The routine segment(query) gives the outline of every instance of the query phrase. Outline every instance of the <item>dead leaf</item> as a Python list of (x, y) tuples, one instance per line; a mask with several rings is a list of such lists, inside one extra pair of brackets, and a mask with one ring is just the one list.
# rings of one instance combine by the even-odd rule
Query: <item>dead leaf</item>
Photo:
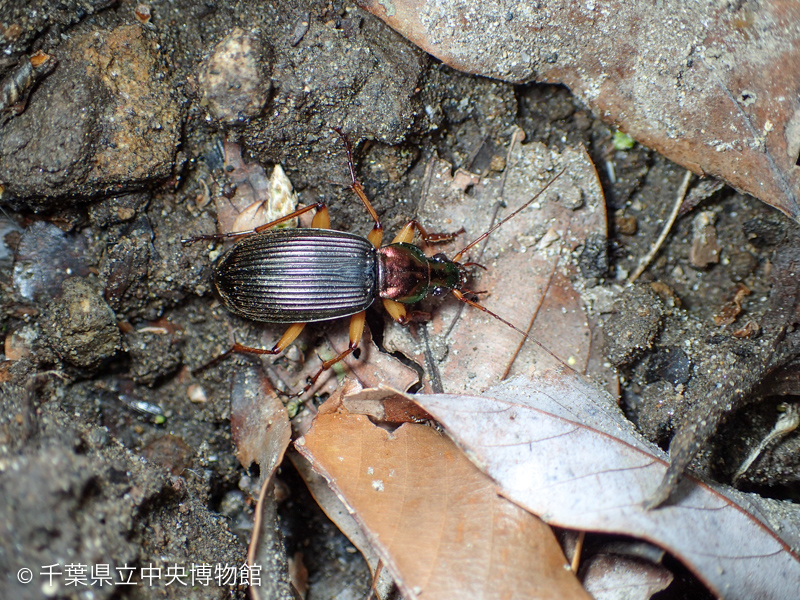
[(641, 438), (610, 397), (573, 372), (562, 369), (542, 373), (532, 382), (519, 378), (488, 391), (486, 397), (435, 395), (413, 397), (424, 409), (434, 415), (474, 461), (498, 483), (500, 493), (547, 521), (567, 528), (625, 534), (643, 538), (672, 552), (718, 595), (731, 599), (780, 599), (794, 597), (800, 587), (800, 517), (796, 509), (720, 486), (712, 487), (690, 478), (682, 482), (674, 496), (675, 504), (648, 512), (644, 507), (667, 470), (667, 455)]
[(757, 3), (613, 3), (604, 1), (566, 4), (550, 1), (517, 4), (414, 0), (360, 0), (360, 4), (423, 49), (457, 70), (517, 83), (536, 81), (564, 84), (600, 117), (697, 174), (711, 174), (800, 220), (800, 171), (795, 167), (800, 153), (800, 98), (795, 91), (800, 77), (800, 4), (776, 0)]
[(412, 424), (403, 425), (391, 433), (372, 424), (367, 417), (343, 412), (332, 413), (320, 412), (310, 432), (295, 443), (295, 447), (331, 485), (360, 525), (407, 599), (468, 598), (589, 598), (566, 566), (566, 560), (551, 531), (536, 518), (496, 495), (492, 482), (480, 473), (446, 437), (429, 427)]
[[(290, 448), (288, 456), (299, 473), (317, 503), (329, 518), (359, 551), (367, 563), (374, 580), (374, 574), (379, 571), (378, 580), (374, 587), (382, 600), (388, 598), (394, 591), (394, 581), (389, 573), (381, 567), (378, 571), (380, 559), (370, 543), (366, 534), (342, 500), (331, 488), (325, 478), (314, 471), (310, 462), (302, 455)], [(353, 394), (357, 395), (364, 391), (356, 379), (349, 378), (333, 392), (331, 396), (319, 409), (318, 414), (334, 414), (342, 409), (345, 403), (343, 399)], [(300, 424), (296, 418), (293, 423), (297, 437), (307, 434), (312, 424), (304, 420)], [(423, 412), (418, 406), (414, 404), (418, 411)]]
[[(347, 507), (330, 487), (324, 477), (314, 472), (311, 463), (297, 452), (291, 451), (288, 456), (302, 477), (314, 499), (327, 516), (361, 553), (368, 565), (373, 578), (380, 560), (363, 530)], [(380, 573), (377, 588), (382, 599), (388, 597), (394, 587), (394, 583), (390, 575), (383, 568)]]
[(419, 405), (410, 400), (407, 396), (382, 389), (372, 389), (346, 391), (343, 395), (342, 405), (352, 414), (360, 414), (367, 415), (377, 422), (398, 424), (433, 421), (433, 417), (420, 408)]
[[(435, 246), (430, 251), (451, 255), (537, 194), (563, 166), (567, 171), (530, 207), (491, 234), (482, 256), (475, 247), (465, 259), (481, 263), (487, 270), (476, 269), (471, 289), (488, 291), (480, 296), (481, 304), (524, 331), (532, 324), (529, 336), (576, 369), (614, 382), (616, 377), (593, 356), (592, 334), (584, 307), (571, 279), (578, 276), (578, 263), (589, 238), (596, 236), (605, 251), (606, 231), (605, 201), (593, 164), (583, 148), (556, 152), (537, 142), (513, 148), (506, 169), (504, 186), (499, 178), (479, 180), (468, 196), (455, 185), (448, 162), (436, 160), (429, 167), (426, 200), (418, 216), (429, 231), (447, 231), (463, 225), (467, 231), (451, 248)], [(437, 381), (446, 392), (479, 393), (500, 380), (508, 368), (511, 375), (528, 370), (531, 364), (554, 364), (556, 360), (534, 342), (527, 341), (515, 359), (522, 336), (497, 320), (448, 296), (438, 307), (430, 300), (421, 307), (434, 316), (427, 329), (431, 341), (426, 344), (422, 331), (415, 336), (413, 328), (388, 325), (383, 342), (389, 350), (401, 352), (426, 368), (425, 391), (436, 389)], [(493, 221), (493, 211), (501, 197), (506, 206)]]
[(595, 600), (648, 600), (656, 593), (665, 589), (672, 583), (673, 577), (671, 573), (661, 565), (657, 565), (644, 560), (631, 557), (603, 553), (594, 556), (581, 568), (582, 576), (586, 589)]
[(232, 438), (240, 464), (247, 470), (254, 463), (259, 464), (261, 480), (269, 479), (281, 461), (291, 438), (291, 431), (286, 408), (273, 390), (271, 385), (256, 368), (244, 366), (234, 370), (232, 378), (231, 401), (231, 422)]
[[(231, 199), (220, 195), (215, 198), (219, 231), (225, 233), (249, 230), (289, 214), (297, 208), (298, 200), (291, 183), (280, 165), (275, 165), (272, 175), (268, 178), (262, 166), (257, 163), (245, 163), (241, 153), (241, 146), (227, 140), (224, 145), (225, 161), (224, 169), (236, 191)], [(280, 225), (284, 227), (297, 227), (297, 218)]]
[[(359, 346), (360, 351), (357, 358), (351, 354), (342, 361), (343, 363), (365, 388), (374, 388), (382, 385), (404, 391), (408, 389), (419, 381), (419, 376), (417, 372), (389, 354), (380, 351), (373, 342), (371, 333), (367, 326)], [(349, 344), (349, 321), (345, 319), (336, 327), (332, 327), (328, 330), (326, 338), (335, 353), (343, 352)]]
[(232, 378), (231, 401), (231, 420), (232, 438), (237, 450), (237, 458), (247, 470), (254, 462), (260, 466), (260, 490), (253, 532), (248, 553), (248, 565), (261, 565), (263, 573), (270, 573), (270, 577), (262, 579), (263, 585), (252, 589), (253, 598), (287, 600), (293, 597), (290, 584), (288, 558), (285, 553), (282, 533), (278, 525), (277, 504), (273, 492), (273, 476), (282, 459), (291, 437), (291, 430), (286, 409), (260, 371), (252, 366), (246, 366), (235, 370)]

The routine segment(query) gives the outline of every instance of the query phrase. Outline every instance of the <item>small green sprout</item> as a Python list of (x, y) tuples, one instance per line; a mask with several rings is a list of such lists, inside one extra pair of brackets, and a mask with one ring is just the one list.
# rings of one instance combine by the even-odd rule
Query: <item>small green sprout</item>
[(630, 150), (635, 145), (635, 140), (627, 134), (620, 131), (616, 131), (613, 136), (613, 145), (616, 150)]

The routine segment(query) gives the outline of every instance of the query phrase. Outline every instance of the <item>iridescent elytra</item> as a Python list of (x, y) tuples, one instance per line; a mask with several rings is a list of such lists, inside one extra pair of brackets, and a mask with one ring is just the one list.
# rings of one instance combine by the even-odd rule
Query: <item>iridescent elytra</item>
[[(213, 268), (213, 286), (223, 305), (233, 313), (254, 321), (291, 324), (283, 335), (271, 349), (249, 347), (237, 343), (207, 366), (216, 363), (234, 352), (273, 355), (281, 353), (296, 339), (307, 323), (350, 316), (349, 344), (347, 349), (322, 364), (298, 395), (307, 392), (322, 373), (355, 351), (363, 335), (366, 309), (379, 297), (391, 318), (402, 324), (408, 323), (407, 306), (421, 300), (429, 294), (440, 295), (450, 292), (458, 299), (493, 316), (524, 336), (524, 333), (471, 298), (466, 288), (470, 263), (460, 262), (466, 252), (536, 200), (565, 170), (560, 171), (531, 199), (462, 249), (451, 259), (440, 253), (429, 258), (413, 241), (416, 231), (424, 242), (438, 242), (454, 238), (457, 234), (431, 234), (416, 220), (409, 221), (389, 245), (382, 245), (383, 229), (380, 220), (355, 175), (351, 143), (340, 129), (334, 128), (345, 144), (351, 180), (350, 186), (375, 222), (367, 237), (331, 229), (327, 205), (320, 203), (304, 207), (274, 221), (250, 230), (186, 239), (184, 243), (207, 239), (242, 238), (219, 258)], [(272, 228), (312, 210), (316, 211), (310, 228)]]

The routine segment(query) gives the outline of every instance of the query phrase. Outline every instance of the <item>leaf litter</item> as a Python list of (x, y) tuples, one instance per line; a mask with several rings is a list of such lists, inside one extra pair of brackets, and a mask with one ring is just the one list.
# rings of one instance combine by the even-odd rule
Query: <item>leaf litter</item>
[(498, 492), (553, 524), (581, 530), (626, 534), (648, 540), (670, 551), (718, 595), (728, 598), (791, 598), (800, 588), (800, 518), (796, 507), (687, 478), (678, 487), (673, 504), (654, 511), (644, 508), (666, 471), (668, 459), (662, 451), (642, 438), (609, 396), (578, 375), (562, 368), (539, 373), (532, 379), (518, 378), (487, 391), (485, 396), (437, 395), (414, 396), (414, 400), (438, 419), (469, 457), (498, 484)]
[[(710, 587), (719, 593), (735, 593), (739, 590), (756, 593), (782, 592), (795, 583), (797, 561), (796, 542), (784, 541), (770, 530), (768, 523), (758, 521), (736, 502), (749, 506), (755, 501), (721, 493), (689, 479), (679, 489), (680, 501), (674, 506), (655, 512), (644, 511), (641, 504), (647, 496), (647, 484), (658, 480), (657, 472), (663, 474), (663, 455), (635, 434), (629, 421), (615, 407), (613, 420), (590, 404), (582, 409), (582, 414), (554, 412), (550, 419), (566, 419), (577, 434), (563, 433), (565, 438), (575, 435), (588, 435), (594, 445), (573, 444), (573, 448), (583, 448), (578, 453), (594, 458), (605, 456), (606, 463), (587, 474), (583, 479), (601, 482), (598, 489), (587, 490), (578, 487), (564, 496), (538, 495), (538, 503), (520, 500), (513, 485), (509, 488), (490, 468), (493, 460), (517, 465), (512, 483), (528, 481), (521, 473), (542, 473), (560, 485), (558, 474), (547, 471), (529, 457), (509, 461), (508, 457), (484, 456), (463, 439), (458, 428), (443, 415), (431, 410), (457, 440), (468, 449), (468, 454), (500, 484), (500, 493), (549, 521), (577, 529), (621, 532), (651, 540), (670, 550), (681, 559)], [(573, 251), (582, 247), (590, 233), (605, 232), (602, 193), (593, 193), (596, 174), (584, 152), (586, 172), (578, 198), (560, 193), (557, 187), (532, 210), (556, 209), (534, 224), (526, 220), (518, 227), (512, 227), (514, 219), (493, 235), (481, 260), (489, 269), (481, 275), (479, 287), (494, 291), (483, 303), (502, 316), (516, 315), (521, 311), (529, 315), (533, 338), (541, 339), (564, 362), (582, 371), (596, 374), (598, 362), (593, 358), (592, 334), (577, 291), (572, 284), (579, 269), (579, 260)], [(375, 572), (377, 565), (376, 556), (381, 557), (407, 597), (415, 597), (423, 588), (416, 584), (420, 566), (415, 564), (424, 537), (413, 536), (407, 545), (386, 543), (381, 517), (368, 516), (367, 507), (356, 493), (371, 494), (381, 488), (381, 497), (390, 503), (377, 511), (389, 519), (393, 536), (400, 530), (412, 531), (421, 516), (402, 512), (387, 512), (399, 493), (401, 499), (419, 491), (416, 482), (400, 488), (386, 488), (384, 479), (371, 479), (372, 493), (359, 480), (364, 474), (333, 468), (307, 447), (308, 439), (316, 435), (351, 441), (355, 425), (321, 415), (298, 447), (316, 471), (321, 472), (371, 542), (372, 550), (366, 549), (363, 538), (357, 543)], [(478, 311), (469, 309), (461, 314), (445, 351), (438, 362), (439, 380), (449, 383), (468, 381), (457, 385), (470, 393), (483, 391), (489, 384), (498, 382), (507, 372), (524, 373), (558, 373), (554, 381), (564, 386), (566, 377), (575, 386), (568, 370), (551, 368), (559, 363), (536, 345), (528, 344), (521, 355), (508, 340), (515, 337), (504, 325)], [(496, 183), (463, 173), (450, 174), (450, 165), (434, 159), (429, 167), (430, 180), (426, 188), (427, 199), (439, 199), (423, 206), (420, 215), (430, 231), (438, 229), (430, 223), (464, 224), (470, 234), (489, 227), (476, 222), (491, 213), (483, 203), (475, 210), (471, 201), (504, 196), (510, 210), (525, 201), (515, 195), (515, 184), (522, 186), (521, 196), (531, 192), (524, 181), (526, 174), (533, 186), (541, 187), (542, 181), (531, 175), (530, 163), (543, 158), (543, 164), (552, 169), (563, 159), (537, 143), (512, 150), (508, 167), (511, 181), (504, 189), (493, 187)], [(399, 389), (409, 389), (417, 373), (376, 349), (366, 338), (363, 345), (365, 355), (347, 362), (362, 383), (374, 386), (400, 381)], [(452, 581), (463, 579), (463, 574), (456, 563), (439, 565), (440, 582), (428, 571), (424, 576), (426, 597), (440, 589), (452, 595)], [(422, 350), (411, 334), (398, 344), (397, 328), (391, 327), (383, 344), (430, 366), (431, 347)], [(769, 581), (740, 582), (729, 573), (750, 571), (740, 567), (748, 561), (761, 561), (771, 554), (772, 567), (782, 575), (764, 577)], [(430, 328), (434, 334), (446, 334), (461, 308), (460, 303), (450, 302), (431, 310), (433, 318)], [(508, 435), (511, 430), (492, 423), (494, 409), (487, 406), (479, 422), (472, 413), (473, 426), (480, 422), (478, 438), (482, 440), (495, 435)], [(581, 468), (577, 457), (565, 459), (568, 451), (560, 446), (543, 453), (552, 463), (569, 472)], [(627, 488), (604, 473), (612, 473), (632, 460), (632, 470), (622, 472), (632, 476), (632, 490), (620, 505), (620, 490)], [(709, 548), (698, 550), (696, 536), (702, 525), (709, 526), (708, 513), (716, 517), (702, 541), (724, 540)], [(333, 351), (347, 342), (345, 327), (334, 327), (327, 336)], [(600, 493), (604, 486), (613, 489), (611, 510), (603, 512)], [(382, 452), (367, 452), (376, 462), (379, 457), (392, 461), (397, 459), (389, 449)], [(724, 557), (719, 549), (746, 548), (745, 552), (734, 557)], [(466, 513), (451, 505), (445, 510), (454, 519), (464, 518)], [(317, 385), (318, 391), (334, 388), (337, 376)], [(321, 481), (313, 482), (309, 469), (297, 468), (305, 474), (311, 488), (320, 488)], [(586, 399), (602, 392), (585, 388), (585, 381), (578, 386)], [(420, 443), (414, 435), (404, 440), (403, 453), (407, 458), (409, 445)], [(485, 360), (487, 356), (516, 356), (510, 365), (498, 360)], [(375, 428), (365, 417), (359, 417), (357, 430)], [(394, 439), (398, 432), (420, 427), (407, 424), (386, 438)], [(788, 521), (784, 519), (777, 528), (786, 538)], [(454, 396), (449, 401), (463, 408), (463, 396)], [(532, 274), (539, 279), (530, 287), (524, 279)], [(335, 504), (330, 495), (319, 503), (324, 506)], [(574, 418), (589, 418), (576, 429)], [(385, 410), (382, 406), (375, 418), (385, 420)], [(644, 482), (634, 474), (650, 471)], [(717, 534), (717, 530), (726, 530), (731, 540)], [(474, 340), (492, 340), (492, 344), (477, 344)], [(458, 413), (455, 406), (449, 406), (445, 412)], [(373, 360), (376, 356), (385, 363), (377, 366)], [(600, 423), (594, 422), (598, 414), (605, 415)], [(426, 380), (426, 389), (432, 389), (432, 380)], [(741, 538), (751, 543), (749, 547), (739, 543)], [(471, 334), (458, 334), (459, 326)], [(522, 173), (513, 169), (523, 162)], [(506, 329), (499, 336), (495, 327)], [(759, 504), (759, 514), (768, 510)], [(581, 157), (581, 152), (573, 151), (573, 157)], [(511, 398), (505, 402), (517, 403), (519, 399)], [(489, 395), (503, 395), (495, 389)], [(563, 516), (568, 506), (572, 514)], [(440, 477), (447, 469), (440, 466)], [(559, 461), (552, 461), (552, 456), (560, 456)], [(480, 366), (480, 373), (470, 370)]]
[[(475, 290), (490, 290), (479, 301), (551, 347), (553, 352), (580, 369), (614, 382), (614, 376), (596, 359), (588, 320), (573, 281), (578, 279), (580, 254), (591, 234), (605, 241), (606, 219), (604, 200), (594, 167), (584, 149), (566, 149), (561, 154), (537, 143), (511, 147), (503, 179), (488, 179), (460, 170), (453, 174), (451, 165), (435, 158), (428, 166), (417, 218), (431, 231), (452, 231), (463, 225), (466, 231), (452, 248), (430, 247), (429, 253), (444, 251), (450, 256), (504, 216), (533, 197), (565, 165), (568, 172), (531, 206), (491, 235), (483, 253), (466, 258), (487, 267), (476, 276)], [(424, 575), (426, 597), (436, 596), (440, 588), (446, 597), (455, 597), (454, 583), (475, 577), (473, 560), (485, 565), (492, 548), (465, 543), (448, 546), (439, 559), (436, 553), (416, 567), (420, 554), (439, 547), (444, 538), (427, 539), (416, 531), (422, 518), (442, 518), (454, 523), (473, 522), (476, 533), (501, 543), (491, 523), (478, 519), (462, 501), (425, 508), (431, 515), (404, 512), (405, 501), (413, 495), (429, 496), (428, 484), (410, 478), (405, 486), (387, 486), (382, 478), (380, 498), (389, 503), (371, 517), (374, 506), (357, 494), (375, 494), (356, 471), (341, 470), (341, 464), (321, 455), (321, 448), (338, 448), (375, 429), (374, 449), (364, 454), (378, 465), (378, 460), (406, 462), (410, 448), (432, 443), (426, 427), (409, 423), (389, 435), (359, 415), (356, 425), (341, 425), (345, 409), (371, 414), (374, 419), (388, 422), (398, 403), (378, 397), (357, 402), (348, 396), (336, 420), (320, 413), (311, 430), (295, 446), (323, 476), (348, 508), (407, 597), (415, 597), (420, 568), (429, 569), (436, 559), (450, 561)], [(405, 329), (390, 324), (384, 334), (383, 347), (402, 354), (437, 373), (423, 382), (426, 389), (431, 390), (435, 379), (446, 383), (447, 389), (478, 392), (530, 364), (557, 364), (558, 360), (541, 347), (520, 346), (522, 336), (490, 316), (451, 299), (439, 304), (423, 302), (422, 309), (431, 314), (431, 323)], [(366, 355), (344, 361), (364, 386), (406, 389), (417, 378), (415, 372), (365, 343)], [(537, 528), (524, 534), (527, 543), (544, 544), (563, 566), (563, 554), (548, 528)], [(348, 343), (345, 327), (334, 325), (326, 336), (334, 351)], [(343, 513), (327, 493), (315, 493), (324, 509), (336, 521)], [(407, 544), (387, 544), (382, 519), (387, 519), (393, 535), (408, 535)], [(449, 464), (430, 463), (429, 475), (434, 482), (451, 472)], [(514, 576), (516, 589), (525, 591), (529, 584), (515, 580), (527, 573), (543, 574), (526, 567)], [(375, 571), (371, 552), (362, 550), (363, 540), (353, 539)], [(403, 414), (398, 420), (417, 420), (425, 416)], [(306, 476), (310, 488), (319, 488), (319, 480)], [(480, 597), (494, 597), (490, 585)], [(353, 530), (351, 523), (343, 523), (343, 531)], [(388, 443), (402, 434), (403, 443)], [(444, 510), (448, 516), (435, 516), (436, 510)], [(483, 490), (487, 480), (473, 484)], [(516, 357), (505, 362), (494, 357)], [(313, 442), (322, 435), (326, 444)], [(376, 355), (386, 363), (376, 365)], [(495, 493), (486, 487), (489, 498)]]
[(612, 5), (606, 2), (572, 3), (542, 2), (531, 4), (476, 3), (459, 0), (396, 0), (389, 5), (381, 0), (360, 0), (360, 4), (415, 44), (457, 70), (516, 83), (539, 82), (563, 83), (596, 114), (644, 144), (700, 175), (711, 174), (777, 208), (795, 220), (800, 220), (800, 176), (795, 169), (800, 145), (800, 105), (795, 90), (800, 68), (797, 21), (800, 13), (796, 4), (773, 0), (757, 3), (621, 3)]
[[(262, 166), (256, 162), (246, 163), (241, 155), (242, 149), (238, 144), (226, 140), (223, 145), (224, 161), (224, 168), (234, 192), (233, 196), (229, 198), (222, 194), (214, 198), (220, 232), (230, 232), (245, 231), (277, 219), (294, 211), (298, 203), (298, 198), (289, 179), (279, 164), (274, 165), (272, 176), (268, 177)], [(292, 219), (281, 227), (297, 227), (297, 219)]]
[(293, 597), (289, 577), (289, 567), (280, 530), (276, 526), (278, 505), (274, 492), (274, 475), (282, 460), (291, 438), (291, 430), (286, 409), (261, 371), (251, 365), (235, 370), (231, 386), (231, 420), (232, 440), (236, 448), (237, 458), (244, 468), (249, 469), (255, 462), (260, 468), (258, 504), (255, 510), (255, 520), (247, 557), (248, 565), (260, 565), (265, 573), (270, 573), (269, 577), (262, 578), (263, 585), (251, 588), (255, 599), (262, 598), (288, 600)]
[[(443, 252), (450, 257), (504, 216), (531, 199), (564, 166), (568, 171), (532, 206), (490, 235), (485, 252), (480, 255), (472, 253), (465, 259), (479, 262), (486, 270), (475, 268), (472, 286), (475, 291), (487, 290), (478, 300), (492, 311), (521, 328), (570, 365), (601, 380), (616, 390), (616, 375), (606, 367), (595, 345), (589, 321), (574, 282), (579, 271), (580, 253), (590, 235), (606, 241), (605, 203), (593, 164), (583, 148), (555, 152), (539, 143), (512, 146), (504, 178), (483, 178), (460, 169), (453, 174), (451, 164), (435, 158), (428, 167), (421, 206), (416, 217), (431, 232), (451, 232), (463, 226), (466, 231), (456, 243), (429, 245), (427, 253)], [(520, 366), (536, 359), (546, 364), (555, 360), (532, 343), (520, 347), (522, 336), (497, 320), (448, 296), (444, 299), (427, 299), (419, 304), (422, 311), (430, 314), (431, 322), (404, 327), (389, 321), (384, 332), (382, 350), (375, 346), (368, 331), (359, 346), (358, 357), (350, 355), (342, 362), (364, 387), (387, 386), (404, 391), (417, 384), (419, 373), (391, 355), (397, 352), (426, 370), (423, 390), (476, 393), (499, 381), (507, 369), (512, 376)], [(265, 358), (270, 375), (292, 389), (315, 371), (317, 363), (313, 360), (297, 365)], [(325, 336), (331, 357), (350, 344), (346, 319), (328, 325)], [(311, 393), (332, 393), (343, 374), (334, 370), (321, 376)], [(254, 331), (272, 341), (277, 333), (261, 323)], [(487, 356), (514, 357), (518, 351), (520, 356), (507, 362), (487, 360)], [(305, 330), (299, 341), (309, 347), (316, 345)], [(444, 381), (448, 387), (436, 390), (433, 381)], [(318, 352), (325, 358), (329, 354), (324, 348)], [(491, 339), (491, 345), (475, 342)]]
[(365, 533), (371, 545), (406, 598), (589, 598), (570, 570), (555, 536), (542, 521), (496, 494), (493, 482), (478, 470), (447, 437), (429, 426), (407, 423), (391, 432), (372, 423), (366, 416), (347, 413), (334, 396), (323, 405), (312, 429), (295, 443), (295, 447), (325, 479)]

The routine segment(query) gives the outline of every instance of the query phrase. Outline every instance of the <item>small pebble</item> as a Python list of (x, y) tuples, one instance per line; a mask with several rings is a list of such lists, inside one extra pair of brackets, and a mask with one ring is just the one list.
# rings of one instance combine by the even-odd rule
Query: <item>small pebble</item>
[(636, 217), (627, 215), (616, 215), (614, 221), (616, 231), (623, 235), (631, 236), (636, 234), (638, 227), (638, 222)]
[(191, 402), (196, 403), (203, 403), (207, 402), (207, 397), (203, 387), (198, 384), (190, 384), (187, 389), (187, 393), (189, 398)]

